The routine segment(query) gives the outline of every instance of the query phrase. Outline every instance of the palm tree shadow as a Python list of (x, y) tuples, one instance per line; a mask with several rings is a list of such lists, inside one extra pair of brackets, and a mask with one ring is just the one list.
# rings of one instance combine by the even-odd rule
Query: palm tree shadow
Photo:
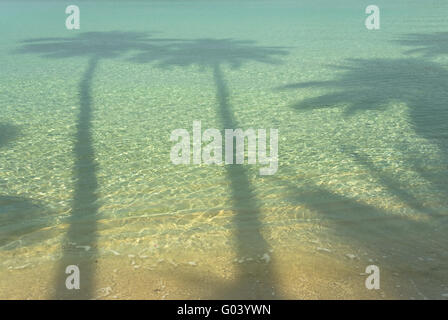
[[(290, 183), (288, 189), (292, 191), (291, 201), (304, 204), (330, 221), (334, 232), (340, 237), (352, 242), (356, 242), (379, 253), (388, 252), (395, 258), (388, 263), (395, 270), (409, 270), (409, 262), (413, 260), (418, 252), (438, 255), (438, 261), (428, 262), (428, 269), (446, 268), (447, 258), (442, 248), (447, 245), (448, 238), (445, 234), (447, 220), (445, 199), (448, 192), (446, 182), (448, 175), (448, 71), (439, 64), (419, 58), (408, 58), (404, 59), (349, 59), (343, 67), (334, 67), (340, 71), (335, 80), (288, 84), (278, 89), (286, 90), (308, 88), (325, 88), (331, 92), (314, 98), (304, 99), (292, 107), (298, 111), (340, 107), (347, 118), (368, 110), (385, 110), (393, 103), (400, 103), (406, 105), (410, 124), (416, 135), (438, 148), (438, 158), (435, 170), (427, 164), (427, 154), (414, 152), (406, 157), (406, 167), (428, 183), (432, 195), (436, 196), (442, 204), (435, 207), (427, 203), (412, 192), (408, 185), (401, 184), (399, 173), (392, 175), (383, 171), (366, 155), (352, 147), (340, 145), (340, 149), (357, 163), (368, 169), (371, 176), (378, 180), (380, 184), (409, 207), (423, 215), (422, 219), (414, 220), (391, 214), (384, 210), (335, 193), (319, 186), (306, 186), (301, 189)], [(446, 43), (447, 33), (439, 33), (431, 36), (409, 35), (400, 41), (403, 45), (419, 47), (407, 53), (421, 53), (427, 58), (448, 53)], [(435, 276), (440, 283), (446, 280), (435, 270)], [(395, 148), (400, 151), (406, 150), (408, 146), (396, 144)]]
[(386, 172), (375, 163), (368, 155), (356, 150), (355, 148), (345, 146), (344, 148), (348, 154), (352, 157), (354, 161), (368, 169), (369, 172), (378, 180), (380, 184), (387, 187), (388, 191), (404, 203), (417, 212), (421, 212), (425, 214), (429, 217), (437, 217), (441, 213), (433, 208), (425, 206), (418, 197), (411, 192), (403, 183), (400, 183), (400, 177), (396, 173)]
[[(444, 283), (446, 279), (443, 271), (447, 266), (447, 256), (444, 249), (448, 244), (448, 240), (443, 230), (447, 230), (448, 216), (442, 213), (433, 214), (426, 222), (416, 220), (396, 214), (391, 214), (385, 210), (326, 189), (325, 187), (309, 184), (295, 185), (292, 179), (280, 179), (280, 183), (288, 188), (287, 197), (291, 203), (306, 207), (316, 214), (322, 220), (318, 223), (325, 227), (344, 243), (361, 245), (362, 252), (375, 253), (375, 257), (381, 257), (381, 267), (405, 277), (412, 282), (415, 274), (425, 275), (430, 269), (432, 274), (431, 279), (425, 278), (415, 278), (414, 286), (424, 286), (427, 282), (431, 282), (436, 292), (439, 283)], [(430, 292), (425, 292), (426, 296), (439, 297), (438, 293)], [(420, 253), (425, 256), (425, 261), (418, 261)], [(430, 233), (431, 240), (427, 241)], [(420, 262), (416, 266), (416, 261)]]
[[(261, 234), (260, 206), (249, 180), (248, 171), (244, 165), (224, 165), (230, 184), (232, 199), (232, 209), (234, 213), (233, 225), (235, 226), (235, 237), (237, 256), (241, 258), (253, 258), (252, 262), (236, 265), (238, 272), (237, 279), (234, 284), (230, 286), (221, 282), (221, 292), (217, 292), (213, 298), (231, 298), (235, 299), (248, 298), (272, 298), (272, 294), (275, 283), (271, 265), (259, 262), (260, 257), (269, 252), (269, 246)], [(163, 56), (155, 66), (163, 68), (197, 66), (203, 71), (212, 71), (216, 90), (216, 98), (219, 109), (218, 110), (222, 130), (240, 128), (232, 110), (229, 100), (230, 94), (222, 69), (222, 65), (229, 65), (234, 70), (249, 62), (256, 62), (270, 64), (277, 64), (281, 62), (277, 57), (288, 54), (285, 47), (271, 47), (259, 46), (253, 41), (244, 41), (232, 39), (214, 39), (206, 38), (171, 44), (167, 46)], [(143, 52), (132, 59), (136, 63), (146, 63), (154, 61), (152, 56)]]
[[(22, 238), (47, 226), (49, 217), (51, 216), (50, 210), (40, 201), (29, 198), (18, 196), (4, 195), (0, 195), (0, 244), (1, 250), (11, 250), (20, 247), (28, 246), (28, 241)], [(41, 233), (39, 236), (39, 240), (44, 240)], [(49, 233), (45, 233), (44, 237), (48, 237)], [(33, 245), (37, 242), (33, 241)]]
[[(94, 32), (82, 33), (75, 37), (59, 38), (42, 38), (25, 40), (16, 53), (29, 54), (39, 54), (45, 58), (58, 59), (77, 57), (88, 57), (88, 65), (79, 84), (79, 102), (80, 108), (77, 120), (73, 153), (75, 161), (73, 172), (74, 188), (71, 214), (68, 220), (69, 226), (63, 246), (63, 253), (58, 268), (55, 280), (56, 286), (54, 298), (87, 299), (94, 297), (94, 277), (97, 252), (97, 225), (99, 205), (98, 200), (98, 194), (97, 167), (91, 129), (92, 125), (93, 107), (92, 82), (101, 59), (117, 58), (127, 53), (144, 50), (147, 54), (151, 52), (156, 56), (161, 48), (158, 44), (172, 41), (173, 39), (151, 38), (151, 34), (138, 32), (114, 32)], [(67, 290), (65, 283), (66, 275), (65, 270), (68, 265), (77, 265), (80, 270), (81, 286), (80, 290)]]
[(0, 123), (0, 148), (1, 148), (17, 138), (19, 136), (20, 132), (18, 128), (16, 126), (5, 123)]
[(448, 32), (437, 32), (429, 34), (420, 34), (414, 33), (410, 34), (406, 34), (393, 41), (399, 44), (406, 47), (411, 47), (413, 48), (408, 50), (404, 53), (411, 54), (415, 54), (420, 55), (426, 58), (434, 58), (432, 57), (447, 55), (448, 53)]
[[(25, 245), (22, 241), (22, 237), (35, 231), (40, 229), (46, 225), (49, 211), (44, 204), (39, 201), (24, 197), (5, 195), (0, 195), (0, 246), (2, 250), (6, 250)], [(20, 135), (20, 130), (16, 126), (4, 123), (0, 123), (0, 148), (7, 146)]]
[[(342, 107), (346, 116), (349, 117), (366, 110), (384, 110), (392, 103), (404, 103), (408, 108), (410, 124), (417, 135), (438, 147), (441, 155), (441, 166), (446, 167), (448, 159), (448, 71), (436, 63), (419, 59), (377, 59), (367, 60), (355, 59), (349, 60), (345, 66), (337, 68), (343, 71), (337, 79), (325, 82), (303, 83), (288, 85), (281, 89), (301, 88), (309, 86), (329, 89), (335, 91), (315, 98), (305, 99), (294, 106), (297, 110), (333, 107)], [(436, 175), (419, 164), (425, 159), (425, 155), (421, 155), (408, 164), (423, 177), (446, 194), (448, 188), (441, 184), (440, 172)]]

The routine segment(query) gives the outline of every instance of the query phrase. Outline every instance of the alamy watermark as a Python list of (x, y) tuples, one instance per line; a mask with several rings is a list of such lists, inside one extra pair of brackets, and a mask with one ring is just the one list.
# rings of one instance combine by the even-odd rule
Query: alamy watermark
[(365, 13), (370, 15), (365, 19), (365, 25), (368, 30), (379, 30), (380, 28), (380, 10), (378, 6), (374, 5), (370, 5), (366, 7), (365, 12)]
[(365, 273), (370, 275), (365, 279), (365, 287), (369, 290), (375, 289), (376, 290), (380, 289), (380, 270), (378, 266), (374, 265), (370, 265), (366, 267), (365, 272)]
[[(192, 132), (192, 140), (189, 132), (185, 129), (175, 129), (171, 134), (170, 141), (175, 142), (170, 153), (170, 159), (173, 164), (206, 164), (210, 165), (214, 164), (218, 165), (225, 164), (243, 164), (245, 159), (245, 150), (247, 150), (247, 164), (253, 164), (269, 165), (259, 169), (260, 175), (272, 175), (276, 173), (278, 168), (278, 129), (269, 129), (269, 156), (267, 150), (267, 129), (248, 129), (244, 131), (241, 129), (224, 129), (224, 141), (220, 130), (216, 129), (206, 129), (203, 133), (201, 127), (201, 121), (193, 121)], [(223, 144), (225, 154), (223, 160)], [(247, 140), (247, 149), (245, 147)]]
[(65, 273), (70, 275), (66, 278), (66, 280), (65, 284), (67, 289), (72, 290), (74, 289), (79, 290), (80, 288), (80, 271), (78, 266), (74, 265), (70, 265), (66, 267)]
[[(69, 15), (66, 19), (65, 25), (68, 30), (80, 30), (80, 8), (76, 5), (70, 5), (65, 8), (65, 13)], [(365, 13), (369, 15), (365, 21), (365, 25), (368, 30), (380, 30), (380, 10), (378, 6), (374, 5), (370, 5), (365, 8)]]
[(67, 29), (70, 30), (79, 30), (80, 28), (80, 10), (78, 6), (74, 5), (70, 5), (66, 7), (65, 13), (70, 15), (66, 18), (65, 24)]

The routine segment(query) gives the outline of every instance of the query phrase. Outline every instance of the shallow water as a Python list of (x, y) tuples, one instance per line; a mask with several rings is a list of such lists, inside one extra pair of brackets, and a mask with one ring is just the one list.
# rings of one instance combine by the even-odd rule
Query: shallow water
[[(447, 215), (448, 141), (448, 22), (445, 17), (448, 7), (446, 1), (376, 1), (381, 10), (381, 30), (369, 32), (364, 26), (366, 4), (352, 0), (337, 4), (321, 1), (174, 2), (80, 2), (81, 30), (65, 30), (65, 5), (57, 2), (0, 2), (0, 28), (4, 31), (0, 41), (0, 298), (287, 298), (359, 298), (446, 299), (448, 291)], [(170, 162), (171, 131), (183, 127), (191, 133), (194, 120), (200, 120), (203, 128), (279, 129), (279, 169), (273, 176), (259, 176), (260, 165), (175, 165)], [(75, 264), (81, 267), (81, 290), (70, 291), (65, 288), (65, 266)], [(365, 267), (374, 264), (381, 269), (381, 290), (365, 289)]]

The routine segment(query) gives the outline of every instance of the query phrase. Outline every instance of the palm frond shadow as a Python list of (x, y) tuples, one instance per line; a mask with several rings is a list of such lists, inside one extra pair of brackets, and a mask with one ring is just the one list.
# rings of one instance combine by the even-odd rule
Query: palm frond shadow
[[(352, 117), (367, 110), (385, 111), (393, 103), (399, 103), (407, 108), (409, 123), (416, 135), (437, 147), (439, 155), (437, 173), (426, 162), (426, 155), (413, 152), (412, 156), (406, 158), (406, 167), (418, 175), (429, 184), (432, 193), (443, 203), (444, 195), (448, 194), (448, 188), (444, 182), (448, 177), (448, 70), (441, 65), (421, 58), (408, 58), (404, 59), (351, 59), (341, 66), (333, 66), (338, 71), (335, 80), (294, 83), (278, 88), (280, 90), (300, 90), (309, 88), (324, 89), (330, 92), (313, 98), (306, 98), (291, 107), (298, 111), (309, 111), (325, 108), (340, 108), (346, 117)], [(436, 255), (438, 259), (424, 262), (425, 267), (415, 267), (415, 274), (433, 270), (434, 276), (430, 281), (446, 281), (438, 270), (446, 268), (448, 259), (443, 248), (448, 244), (446, 233), (448, 218), (445, 209), (430, 206), (403, 183), (398, 174), (383, 171), (367, 154), (346, 145), (339, 145), (340, 149), (352, 160), (363, 167), (390, 193), (414, 210), (422, 215), (422, 219), (413, 219), (398, 215), (393, 215), (385, 209), (378, 208), (316, 185), (305, 185), (299, 187), (288, 181), (281, 181), (291, 192), (290, 201), (306, 206), (329, 222), (329, 228), (339, 238), (350, 243), (355, 243), (380, 255), (390, 256), (386, 265), (397, 271), (409, 272), (409, 262), (417, 260), (416, 254), (425, 252), (429, 255)], [(429, 35), (410, 35), (401, 40), (402, 45), (418, 47), (409, 53), (418, 53), (428, 57), (446, 54), (445, 34)], [(397, 143), (396, 148), (402, 151), (407, 147)], [(335, 139), (334, 143), (341, 143)]]
[(20, 131), (18, 127), (10, 124), (4, 123), (0, 123), (0, 148), (7, 145), (18, 137), (20, 133)]
[[(49, 216), (51, 216), (51, 212), (46, 205), (39, 201), (29, 198), (21, 196), (5, 195), (0, 195), (0, 244), (1, 250), (8, 250), (13, 248), (25, 246), (28, 240), (23, 240), (24, 237), (46, 226)], [(0, 123), (0, 150), (5, 147), (9, 146), (12, 142), (20, 136), (20, 130), (17, 126), (5, 123)], [(45, 240), (41, 237), (38, 237), (40, 241)], [(0, 158), (2, 157), (0, 152)]]
[[(165, 48), (164, 57), (158, 60), (156, 66), (162, 68), (197, 66), (201, 71), (212, 71), (216, 90), (216, 97), (218, 108), (217, 113), (221, 123), (221, 129), (235, 129), (240, 127), (234, 115), (233, 107), (230, 103), (230, 94), (222, 66), (227, 65), (236, 70), (248, 62), (255, 62), (269, 64), (278, 64), (282, 62), (277, 58), (287, 54), (286, 47), (272, 47), (260, 46), (254, 41), (250, 41), (230, 39), (216, 39), (204, 38), (169, 44)], [(260, 205), (257, 199), (250, 181), (247, 169), (242, 165), (226, 165), (225, 169), (229, 180), (232, 196), (232, 207), (234, 212), (235, 240), (237, 255), (241, 257), (253, 257), (258, 258), (269, 251), (269, 246), (261, 234)], [(250, 264), (237, 265), (239, 271), (238, 277), (232, 286), (226, 285), (220, 286), (225, 288), (217, 295), (223, 297), (244, 298), (272, 297), (272, 291), (275, 284), (275, 277), (269, 265), (255, 262)], [(133, 57), (132, 61), (139, 63), (154, 62), (154, 57), (143, 52)]]
[[(347, 61), (346, 66), (337, 68), (343, 71), (336, 80), (322, 82), (293, 84), (280, 89), (312, 87), (325, 88), (335, 91), (315, 98), (305, 99), (292, 107), (298, 110), (337, 107), (343, 108), (344, 114), (348, 117), (367, 110), (384, 110), (392, 103), (404, 103), (408, 109), (409, 121), (416, 134), (437, 146), (443, 159), (443, 165), (448, 165), (448, 70), (433, 62), (413, 58), (411, 59), (376, 59), (368, 60), (354, 59)], [(430, 172), (426, 172), (420, 167), (422, 175), (440, 187), (440, 183)], [(417, 164), (413, 162), (412, 167), (417, 168)], [(443, 189), (448, 192), (448, 187)], [(425, 155), (421, 155), (422, 160)]]
[(431, 58), (448, 54), (448, 32), (434, 32), (436, 33), (422, 34), (416, 33), (406, 34), (401, 36), (393, 41), (405, 47), (410, 47), (412, 48), (406, 51), (407, 54), (415, 54), (420, 55), (426, 58)]
[[(99, 217), (97, 167), (91, 129), (94, 110), (92, 83), (99, 64), (104, 59), (114, 59), (136, 51), (152, 52), (156, 56), (160, 56), (160, 45), (176, 40), (172, 39), (154, 38), (151, 33), (110, 31), (112, 32), (88, 32), (79, 34), (74, 37), (65, 37), (29, 39), (22, 42), (22, 46), (13, 53), (36, 54), (48, 59), (61, 59), (77, 57), (84, 57), (88, 59), (87, 67), (82, 78), (79, 83), (79, 104), (80, 108), (76, 126), (76, 133), (74, 139), (73, 154), (75, 161), (73, 171), (73, 178), (75, 185), (71, 214), (68, 222), (69, 226), (63, 246), (63, 255), (60, 261), (55, 281), (56, 285), (54, 298), (83, 299), (93, 298), (95, 266), (95, 261), (97, 254), (97, 221)], [(65, 268), (70, 265), (78, 265), (83, 278), (81, 290), (67, 290), (65, 286)]]

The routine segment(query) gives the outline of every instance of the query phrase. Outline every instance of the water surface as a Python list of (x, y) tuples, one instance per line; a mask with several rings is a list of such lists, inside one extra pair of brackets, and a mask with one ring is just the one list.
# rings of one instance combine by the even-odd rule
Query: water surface
[[(35, 1), (1, 2), (0, 79), (0, 298), (143, 298), (160, 299), (187, 298), (362, 298), (443, 299), (448, 292), (447, 215), (448, 141), (448, 26), (446, 1), (376, 1), (381, 10), (381, 30), (369, 32), (364, 26), (366, 2), (350, 0), (338, 2), (322, 1), (286, 1), (80, 2), (81, 30), (65, 30), (65, 8), (68, 3)], [(273, 176), (259, 176), (259, 166), (173, 165), (170, 160), (170, 133), (181, 127), (191, 132), (194, 120), (200, 120), (203, 128), (279, 128), (279, 170)], [(81, 266), (81, 291), (68, 291), (65, 287), (65, 266), (72, 264)], [(381, 290), (365, 289), (365, 267), (372, 264), (381, 267)]]

